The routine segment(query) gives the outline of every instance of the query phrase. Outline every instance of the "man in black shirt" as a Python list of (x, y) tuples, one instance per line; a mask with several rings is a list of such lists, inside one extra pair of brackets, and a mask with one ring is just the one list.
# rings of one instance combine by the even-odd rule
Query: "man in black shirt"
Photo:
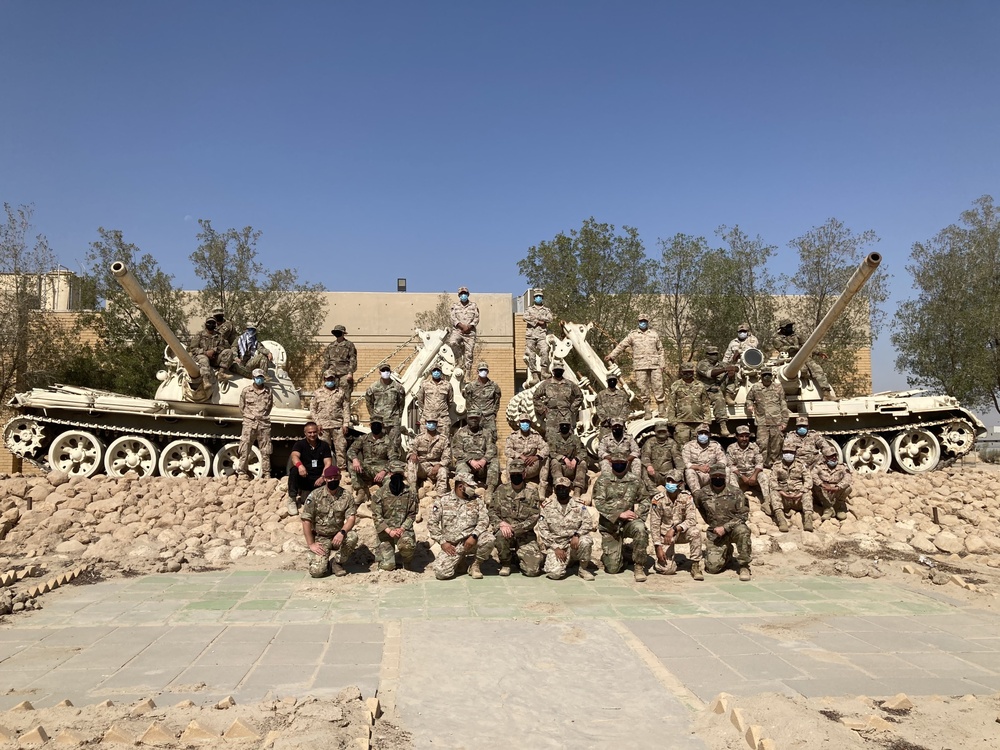
[(304, 428), (305, 438), (296, 442), (293, 447), (288, 466), (288, 514), (298, 516), (300, 497), (307, 494), (320, 485), (324, 469), (333, 463), (332, 452), (329, 444), (319, 439), (319, 428), (316, 422), (309, 421)]

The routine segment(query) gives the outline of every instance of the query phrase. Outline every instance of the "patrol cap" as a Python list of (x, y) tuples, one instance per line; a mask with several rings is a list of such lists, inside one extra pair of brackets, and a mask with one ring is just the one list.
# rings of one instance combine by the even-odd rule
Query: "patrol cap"
[(706, 348), (706, 355), (713, 354), (718, 354), (720, 349), (716, 346), (710, 346)]
[(572, 425), (572, 423), (568, 417), (562, 417), (559, 422), (558, 424), (561, 425)]
[(465, 293), (469, 293), (469, 291), (468, 287), (464, 286), (460, 286), (458, 289), (458, 293), (460, 294), (464, 292)]
[(793, 321), (788, 318), (784, 318), (778, 321), (778, 327), (781, 328), (789, 325), (793, 325)]
[(620, 380), (618, 376), (613, 374), (609, 374), (606, 379), (609, 385), (612, 381), (616, 383)]
[(531, 420), (530, 416), (526, 413), (523, 412), (518, 415), (517, 420), (519, 422), (523, 421), (527, 421), (530, 422)]
[(512, 458), (507, 462), (507, 466), (508, 474), (515, 472), (523, 472), (525, 469), (525, 464), (523, 460), (519, 458)]
[(808, 425), (809, 423), (808, 417), (805, 415), (801, 415), (796, 418), (796, 425)]
[(387, 371), (391, 371), (391, 367), (392, 366), (387, 363), (382, 363), (384, 364), (380, 365), (379, 370), (381, 372)]
[(654, 428), (654, 433), (669, 433), (669, 423), (665, 421), (661, 420), (655, 423)]
[(637, 320), (640, 321), (647, 321), (648, 323), (649, 317), (647, 313), (648, 312), (642, 311), (638, 314)]
[(783, 443), (782, 448), (782, 452), (790, 452), (797, 453), (798, 449), (796, 443), (789, 441), (787, 438)]
[(264, 377), (265, 373), (263, 369), (257, 368), (252, 371), (252, 377)]
[(621, 417), (611, 417), (610, 422), (611, 426), (624, 426), (625, 422)]
[(824, 457), (831, 456), (838, 456), (838, 451), (836, 447), (828, 443), (822, 450), (822, 454)]
[(687, 371), (694, 372), (695, 370), (695, 366), (693, 362), (685, 362), (680, 365), (680, 371), (683, 372), (689, 372)]
[(389, 469), (390, 473), (395, 474), (402, 474), (406, 472), (406, 462), (398, 460), (393, 460), (389, 462)]
[(557, 487), (561, 486), (566, 487), (571, 487), (572, 485), (571, 481), (566, 477), (560, 477), (554, 481), (554, 486)]
[(487, 370), (488, 372), (489, 368), (488, 363), (484, 361), (480, 361), (477, 366), (477, 370)]
[(708, 423), (702, 423), (698, 425), (696, 432), (699, 433), (710, 433), (710, 427)]
[(368, 422), (371, 424), (378, 424), (383, 425), (384, 421), (382, 417), (377, 414), (373, 414)]
[(206, 318), (205, 322), (206, 326), (210, 324), (214, 326), (217, 322), (214, 317), (209, 316), (211, 317)]
[(557, 370), (561, 370), (565, 371), (566, 367), (565, 360), (558, 359), (553, 361), (550, 368), (553, 373)]
[(325, 378), (329, 378), (336, 377), (337, 373), (332, 369), (328, 369), (323, 372), (323, 377)]
[(750, 428), (746, 425), (740, 425), (736, 427), (735, 433), (738, 435), (743, 434), (750, 434)]
[(664, 481), (671, 480), (675, 482), (679, 482), (683, 475), (675, 469), (669, 469), (664, 475)]
[(323, 472), (323, 477), (328, 480), (332, 480), (339, 479), (341, 474), (339, 469), (336, 465), (332, 465), (325, 468)]
[(255, 329), (259, 327), (259, 321), (254, 320), (247, 322), (246, 327), (248, 329)]
[(709, 473), (711, 475), (709, 476), (726, 475), (727, 469), (726, 465), (721, 463), (716, 463), (711, 465)]
[(750, 328), (749, 323), (745, 322), (739, 324), (738, 331), (745, 331), (749, 332)]
[(766, 376), (773, 376), (774, 372), (773, 373), (773, 368), (769, 367), (761, 368), (760, 373), (761, 377)]
[(478, 407), (473, 407), (468, 409), (466, 416), (467, 419), (472, 418), (483, 418), (482, 410)]
[(338, 324), (330, 332), (335, 335), (340, 334), (346, 334), (346, 329), (344, 325)]
[(474, 477), (469, 472), (458, 472), (455, 476), (455, 483), (460, 483), (471, 489), (476, 489), (478, 486)]
[(224, 309), (220, 307), (216, 307), (212, 309), (211, 313), (214, 317), (214, 315), (224, 314)]

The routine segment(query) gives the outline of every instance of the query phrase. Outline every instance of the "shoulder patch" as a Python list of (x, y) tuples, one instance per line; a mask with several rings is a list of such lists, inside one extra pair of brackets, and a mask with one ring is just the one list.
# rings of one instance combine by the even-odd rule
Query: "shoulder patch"
[(439, 512), (439, 507), (437, 504), (433, 504), (435, 505), (432, 505), (432, 512)]

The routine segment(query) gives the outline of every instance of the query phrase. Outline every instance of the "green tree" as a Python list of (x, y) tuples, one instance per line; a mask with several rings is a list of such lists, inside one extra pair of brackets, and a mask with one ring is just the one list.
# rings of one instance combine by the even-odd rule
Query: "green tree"
[(199, 223), (201, 230), (197, 236), (200, 244), (190, 256), (195, 272), (206, 284), (198, 294), (192, 314), (202, 316), (218, 305), (239, 329), (252, 319), (260, 323), (259, 336), (279, 342), (285, 348), (288, 358), (286, 368), (293, 380), (302, 382), (323, 352), (313, 343), (324, 321), (323, 285), (301, 281), (295, 269), (269, 270), (258, 259), (257, 242), (262, 233), (249, 226), (220, 232), (214, 229), (209, 220), (201, 219)]
[(425, 310), (418, 313), (414, 316), (414, 320), (413, 327), (426, 331), (438, 330), (442, 329), (449, 330), (451, 326), (450, 315), (450, 310), (452, 302), (452, 298), (446, 293), (441, 293), (434, 308), (430, 310)]
[(914, 243), (908, 268), (918, 297), (900, 304), (893, 321), (892, 341), (899, 353), (896, 362), (896, 369), (907, 374), (909, 385), (947, 392), (974, 408), (1000, 408), (1000, 213), (991, 196), (985, 195), (975, 201), (972, 208), (961, 214), (961, 224), (948, 225), (929, 241)]
[(658, 289), (650, 303), (651, 308), (658, 308), (659, 326), (669, 358), (677, 362), (690, 360), (694, 356), (697, 345), (704, 335), (704, 320), (693, 310), (697, 301), (695, 291), (701, 287), (706, 261), (712, 253), (705, 238), (678, 233), (668, 240), (658, 239), (661, 255), (658, 270)]

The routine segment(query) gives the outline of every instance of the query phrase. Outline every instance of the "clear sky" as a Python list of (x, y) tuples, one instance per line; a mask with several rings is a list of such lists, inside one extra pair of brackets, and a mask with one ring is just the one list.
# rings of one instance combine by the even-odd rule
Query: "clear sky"
[[(66, 266), (77, 270), (98, 226), (120, 229), (187, 288), (197, 285), (187, 258), (196, 245), (197, 218), (210, 218), (216, 228), (251, 225), (263, 231), (260, 254), (271, 267), (293, 266), (331, 290), (394, 291), (396, 277), (407, 277), (410, 291), (453, 291), (462, 283), (476, 291), (521, 293), (526, 285), (515, 267), (530, 245), (581, 225), (584, 218), (637, 227), (652, 255), (657, 238), (680, 232), (709, 236), (721, 224), (736, 224), (782, 248), (778, 272), (793, 270), (795, 259), (786, 242), (834, 215), (855, 230), (874, 229), (892, 279), (892, 309), (911, 292), (906, 265), (913, 242), (930, 238), (986, 192), (1000, 199), (1000, 44), (1000, 4), (994, 1), (764, 2), (179, 2), (7, 2), (3, 3), (0, 67), (4, 78), (0, 135), (0, 200), (35, 205), (35, 222)], [(875, 349), (875, 388), (904, 386), (885, 332)]]

